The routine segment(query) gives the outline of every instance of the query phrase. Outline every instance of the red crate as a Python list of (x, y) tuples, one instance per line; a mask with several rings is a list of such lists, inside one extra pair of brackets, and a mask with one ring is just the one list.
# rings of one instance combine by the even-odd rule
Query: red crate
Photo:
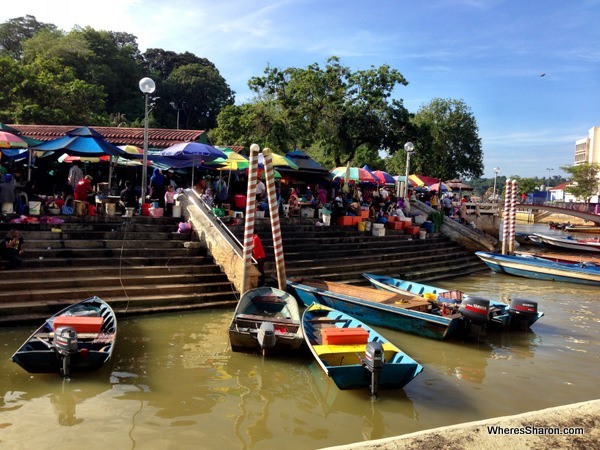
[(77, 333), (99, 333), (103, 322), (103, 317), (93, 317), (71, 316), (57, 316), (53, 322), (53, 326), (54, 330), (62, 326), (68, 326), (74, 328)]
[(388, 229), (393, 230), (400, 230), (404, 228), (403, 223), (401, 222), (395, 221), (393, 222), (388, 222), (386, 225)]
[(365, 329), (357, 327), (355, 328), (339, 328), (334, 327), (330, 328), (325, 328), (321, 330), (322, 341), (324, 345), (343, 345), (362, 344), (366, 344), (368, 340), (368, 333)]

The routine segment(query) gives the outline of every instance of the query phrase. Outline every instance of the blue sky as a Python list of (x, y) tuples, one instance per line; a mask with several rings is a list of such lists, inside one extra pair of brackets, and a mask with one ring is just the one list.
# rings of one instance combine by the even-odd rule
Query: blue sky
[(600, 0), (380, 0), (376, 1), (302, 0), (261, 1), (257, 0), (106, 0), (99, 2), (64, 0), (22, 0), (2, 3), (0, 21), (29, 14), (69, 32), (76, 25), (114, 31), (125, 31), (137, 36), (140, 49), (157, 48), (179, 52), (188, 51), (212, 61), (235, 92), (238, 103), (251, 99), (246, 82), (253, 76), (260, 76), (266, 67), (304, 67), (313, 63), (324, 65), (329, 56), (339, 56), (342, 64), (356, 70), (387, 64), (401, 72), (410, 83), (398, 88), (395, 93), (412, 113), (435, 97), (462, 99), (471, 109), (477, 121), (484, 152), (484, 177), (493, 177), (493, 167), (500, 167), (500, 175), (529, 177), (561, 174), (559, 167), (572, 164), (575, 140), (587, 136), (589, 129), (600, 124)]

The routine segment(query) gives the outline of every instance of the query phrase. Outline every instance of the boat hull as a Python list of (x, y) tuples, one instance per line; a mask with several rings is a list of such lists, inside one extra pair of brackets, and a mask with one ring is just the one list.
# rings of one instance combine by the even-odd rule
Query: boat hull
[[(448, 302), (455, 301), (459, 305), (463, 298), (463, 293), (459, 291), (452, 291), (414, 282), (394, 278), (388, 276), (365, 273), (363, 276), (368, 279), (373, 286), (382, 290), (387, 290), (391, 292), (403, 292), (407, 291), (419, 295), (425, 295), (429, 294), (437, 296), (447, 294), (443, 299), (438, 298), (438, 302)], [(514, 321), (508, 310), (508, 305), (499, 301), (490, 300), (490, 306), (489, 319), (485, 326), (494, 329), (500, 329), (520, 327), (520, 323)], [(529, 327), (544, 315), (538, 312), (537, 316), (531, 318), (527, 324)]]
[(229, 333), (230, 343), (233, 351), (254, 352), (264, 350), (260, 343), (259, 332), (261, 324), (265, 322), (273, 324), (275, 341), (273, 346), (268, 348), (268, 352), (277, 351), (297, 350), (305, 344), (300, 328), (300, 312), (295, 298), (286, 292), (270, 287), (262, 287), (247, 291), (239, 301), (229, 327)]
[(572, 250), (591, 252), (600, 252), (600, 241), (598, 238), (590, 239), (576, 239), (569, 236), (567, 237), (557, 237), (534, 233), (533, 236), (535, 240), (541, 242), (542, 244), (549, 245), (553, 247), (564, 248)]
[(560, 263), (529, 256), (521, 256), (501, 255), (485, 252), (476, 252), (476, 255), (490, 267), (494, 272), (509, 274), (528, 278), (552, 281), (557, 281), (600, 286), (600, 268), (594, 269), (582, 267), (578, 264)]
[(93, 297), (70, 306), (62, 310), (50, 318), (32, 334), (12, 357), (12, 361), (16, 363), (30, 373), (60, 373), (63, 367), (62, 361), (53, 345), (54, 321), (57, 317), (72, 314), (76, 311), (80, 314), (89, 311), (97, 312), (103, 319), (99, 333), (95, 333), (95, 337), (87, 337), (85, 333), (78, 336), (78, 351), (70, 356), (69, 368), (71, 373), (89, 372), (98, 370), (111, 358), (116, 338), (117, 326), (115, 313), (107, 303), (97, 297)]
[(441, 340), (462, 335), (464, 331), (464, 322), (459, 315), (451, 316), (440, 316), (425, 312), (403, 308), (392, 304), (380, 303), (367, 299), (374, 295), (375, 289), (358, 286), (351, 286), (354, 296), (330, 291), (342, 283), (325, 282), (321, 284), (314, 280), (303, 280), (298, 282), (288, 279), (288, 291), (307, 306), (315, 302), (351, 315), (364, 322), (372, 325), (384, 327), (425, 337)]
[[(314, 303), (307, 307), (302, 317), (302, 330), (308, 346), (316, 361), (321, 368), (334, 382), (339, 389), (355, 389), (369, 387), (372, 381), (372, 374), (364, 365), (360, 358), (365, 359), (366, 342), (378, 342), (382, 344), (386, 361), (377, 375), (377, 386), (384, 388), (402, 388), (413, 379), (422, 371), (423, 367), (378, 333), (360, 321), (353, 317), (320, 304)], [(364, 330), (368, 335), (362, 344), (339, 344), (324, 343), (322, 335), (324, 328), (334, 328), (350, 330), (354, 328)]]

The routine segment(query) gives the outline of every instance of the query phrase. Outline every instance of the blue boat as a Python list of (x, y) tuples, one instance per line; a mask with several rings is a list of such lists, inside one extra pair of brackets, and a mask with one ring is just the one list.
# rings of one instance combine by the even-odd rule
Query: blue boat
[(352, 285), (336, 282), (298, 278), (287, 280), (288, 291), (307, 306), (315, 302), (348, 314), (371, 325), (379, 326), (440, 340), (463, 335), (465, 328), (465, 322), (462, 315), (457, 312), (445, 316), (440, 313), (431, 313), (432, 305), (427, 299), (410, 293), (400, 294), (382, 291), (368, 287)]
[(537, 311), (537, 303), (529, 300), (521, 299), (512, 299), (510, 305), (502, 302), (469, 296), (458, 290), (449, 290), (383, 275), (364, 273), (363, 275), (375, 288), (396, 293), (404, 293), (409, 292), (416, 295), (424, 296), (434, 302), (446, 313), (448, 309), (457, 310), (466, 316), (467, 320), (471, 321), (475, 320), (475, 324), (498, 329), (511, 328), (526, 329), (544, 315)]
[(335, 383), (339, 389), (354, 389), (369, 387), (371, 395), (376, 395), (378, 387), (387, 388), (402, 388), (421, 372), (423, 367), (378, 333), (354, 317), (320, 304), (312, 303), (304, 312), (302, 319), (302, 332), (310, 350), (320, 367)]
[(529, 278), (552, 281), (559, 281), (600, 286), (600, 266), (591, 262), (570, 263), (564, 262), (556, 262), (545, 258), (529, 255), (504, 255), (486, 252), (476, 252), (476, 255), (490, 267), (494, 271)]

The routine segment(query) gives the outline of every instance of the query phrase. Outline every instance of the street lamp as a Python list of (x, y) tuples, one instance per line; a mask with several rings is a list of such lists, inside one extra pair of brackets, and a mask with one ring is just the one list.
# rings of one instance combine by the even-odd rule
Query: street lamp
[(404, 144), (404, 149), (407, 155), (406, 168), (405, 184), (404, 195), (405, 202), (410, 202), (410, 199), (408, 199), (409, 172), (410, 161), (410, 157), (414, 150), (414, 146), (412, 142), (408, 142)]
[(176, 109), (177, 113), (177, 117), (176, 122), (177, 120), (177, 125), (176, 129), (179, 130), (179, 125), (180, 111), (185, 110), (185, 106), (186, 104), (184, 101), (181, 105), (181, 106), (173, 101), (169, 103), (171, 105), (173, 109)]
[(139, 81), (139, 87), (141, 91), (145, 96), (145, 109), (144, 132), (143, 153), (142, 174), (141, 195), (142, 205), (144, 204), (146, 199), (147, 177), (148, 144), (148, 119), (149, 95), (155, 91), (156, 84), (151, 78), (145, 77)]
[(495, 167), (493, 170), (495, 174), (494, 176), (494, 180), (493, 195), (492, 197), (495, 202), (496, 200), (496, 182), (497, 176), (500, 170), (500, 168), (499, 167)]
[(548, 181), (546, 189), (547, 191), (546, 200), (549, 201), (550, 199), (550, 190), (549, 192), (550, 184), (550, 172), (554, 170), (553, 168), (546, 168), (546, 169), (548, 172)]

